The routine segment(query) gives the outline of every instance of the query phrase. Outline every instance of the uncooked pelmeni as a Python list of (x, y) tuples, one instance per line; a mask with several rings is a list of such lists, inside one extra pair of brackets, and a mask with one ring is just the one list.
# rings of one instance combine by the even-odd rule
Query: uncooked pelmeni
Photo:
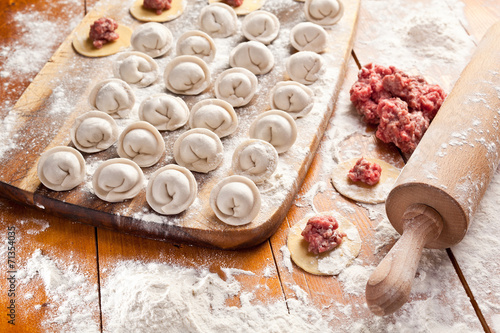
[(149, 180), (146, 190), (146, 199), (149, 205), (159, 214), (168, 215), (178, 214), (186, 210), (194, 201), (197, 195), (197, 183), (192, 173), (186, 168), (174, 164), (170, 164), (159, 169), (152, 174)]
[(339, 0), (305, 0), (304, 11), (307, 20), (322, 26), (331, 26), (339, 21), (343, 14), (344, 10), (343, 3)]
[(223, 146), (220, 139), (216, 134), (209, 130), (204, 128), (196, 128), (185, 132), (175, 141), (173, 149), (174, 157), (176, 163), (187, 168), (192, 171), (206, 173), (218, 167), (222, 161), (223, 157)]
[(206, 99), (198, 102), (192, 106), (189, 118), (189, 126), (192, 128), (205, 128), (215, 133), (220, 138), (227, 136), (235, 132), (238, 126), (238, 118), (232, 106), (228, 102), (218, 99)]
[(130, 86), (122, 80), (118, 79), (106, 79), (108, 80), (101, 81), (96, 84), (91, 91), (89, 97), (89, 102), (91, 106), (100, 111), (107, 113), (115, 118), (122, 118), (126, 117), (133, 107), (135, 103), (135, 96)]
[(134, 162), (128, 159), (122, 158), (115, 158), (107, 160), (99, 165), (95, 171), (92, 180), (93, 189), (95, 194), (101, 199), (108, 202), (119, 202), (133, 198), (144, 188), (144, 174), (138, 165)]
[(263, 140), (249, 139), (239, 145), (234, 151), (232, 161), (232, 169), (235, 174), (244, 176), (256, 183), (260, 183), (271, 177), (278, 165), (278, 154), (275, 148), (269, 143)]
[(233, 8), (223, 3), (212, 3), (201, 10), (198, 20), (198, 23), (201, 29), (213, 37), (219, 37), (224, 38), (233, 35), (237, 31), (238, 25), (238, 21), (237, 16)]
[(314, 52), (308, 51), (301, 51), (292, 55), (287, 59), (286, 64), (286, 69), (288, 74), (291, 79), (295, 81), (303, 84), (308, 85), (312, 84), (318, 80), (324, 70), (323, 65), (323, 61), (322, 57), (318, 54)]
[(73, 143), (78, 150), (88, 153), (95, 153), (106, 149), (116, 142), (119, 134), (118, 126), (113, 118), (104, 112), (96, 111), (91, 111), (77, 117), (70, 131), (70, 136)]
[(251, 101), (257, 91), (258, 85), (257, 77), (253, 73), (246, 69), (241, 67), (235, 67), (224, 71), (217, 77), (214, 88), (216, 97), (226, 101), (234, 107), (238, 107), (246, 105)]
[(280, 23), (278, 18), (273, 14), (267, 11), (259, 10), (251, 13), (246, 16), (242, 23), (242, 31), (244, 36), (249, 40), (253, 41), (257, 41), (267, 45), (271, 43), (278, 36), (280, 28)]
[(38, 176), (43, 185), (52, 190), (57, 191), (63, 191), (70, 190), (82, 183), (85, 177), (86, 170), (85, 161), (80, 152), (73, 148), (64, 146), (60, 146), (51, 149), (41, 154), (37, 167)]
[(176, 46), (176, 50), (177, 56), (182, 55), (189, 55), (196, 56), (200, 58), (206, 62), (210, 62), (214, 59), (216, 52), (216, 46), (213, 40), (209, 35), (202, 31), (196, 30), (192, 30), (184, 33), (178, 38)]
[(252, 138), (267, 141), (275, 147), (278, 153), (282, 153), (288, 150), (294, 143), (297, 137), (297, 127), (293, 118), (286, 112), (279, 110), (270, 110), (259, 115), (252, 123), (249, 130), (249, 136)]
[(183, 99), (162, 93), (153, 95), (147, 98), (140, 104), (138, 113), (140, 120), (146, 121), (151, 124), (160, 131), (173, 131), (185, 125), (189, 118), (189, 109)]
[(173, 42), (173, 37), (171, 32), (165, 25), (154, 22), (148, 22), (137, 27), (134, 31), (131, 38), (131, 44), (134, 49), (138, 51), (146, 54), (153, 58), (159, 57), (167, 53), (171, 49)]
[(163, 138), (156, 128), (149, 123), (144, 121), (138, 121), (127, 126), (119, 136), (117, 147), (117, 152), (120, 157), (131, 159), (141, 167), (148, 167), (153, 165), (159, 161), (165, 150), (165, 143)]
[(156, 82), (159, 75), (159, 71), (157, 63), (149, 56), (141, 52), (127, 52), (119, 55), (118, 56), (113, 64), (113, 72), (115, 77), (121, 79), (131, 85), (138, 87), (146, 87)]
[(309, 22), (301, 22), (292, 28), (290, 32), (290, 43), (296, 50), (301, 51), (310, 51), (318, 53), (322, 52), (326, 49), (328, 41), (328, 35), (324, 28), (319, 25)]
[(261, 206), (261, 199), (259, 190), (252, 181), (245, 177), (237, 175), (233, 175), (225, 178), (215, 185), (210, 194), (210, 205), (216, 216), (223, 222), (229, 225), (237, 226), (247, 224), (254, 220), (258, 214)]
[(173, 93), (185, 95), (198, 95), (210, 86), (210, 71), (206, 63), (201, 59), (195, 56), (184, 55), (176, 57), (169, 62), (165, 68), (164, 77), (166, 88)]
[(314, 105), (314, 94), (311, 89), (297, 82), (291, 81), (281, 81), (276, 84), (271, 91), (270, 96), (270, 104), (272, 109), (276, 109), (284, 111), (291, 115), (295, 119), (307, 115), (312, 109)]
[(229, 63), (231, 67), (242, 67), (247, 69), (256, 75), (265, 74), (272, 70), (274, 66), (274, 57), (270, 50), (262, 43), (254, 41), (250, 41), (248, 42), (240, 43), (230, 52), (229, 59)]

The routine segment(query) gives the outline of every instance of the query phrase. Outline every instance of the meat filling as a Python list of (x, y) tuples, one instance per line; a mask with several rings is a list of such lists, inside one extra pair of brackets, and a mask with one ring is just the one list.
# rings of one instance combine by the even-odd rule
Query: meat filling
[(333, 249), (341, 244), (343, 238), (346, 234), (338, 230), (338, 223), (334, 217), (330, 216), (318, 216), (310, 218), (301, 234), (308, 243), (308, 251), (315, 254), (319, 254)]
[(244, 0), (224, 0), (222, 1), (230, 6), (234, 7), (238, 7), (242, 5), (243, 1)]
[(161, 15), (164, 10), (167, 10), (171, 8), (171, 4), (172, 0), (144, 0), (143, 3), (143, 7), (147, 9), (151, 9), (155, 11), (157, 15)]
[(117, 40), (120, 36), (114, 31), (118, 28), (118, 24), (114, 19), (104, 17), (97, 20), (91, 25), (90, 30), (89, 37), (93, 42), (93, 46), (98, 49), (102, 48), (104, 44)]
[(373, 162), (373, 163), (369, 161), (362, 157), (356, 163), (350, 171), (349, 170), (348, 177), (354, 182), (360, 181), (367, 184), (372, 186), (378, 183), (380, 179), (382, 169), (379, 164)]

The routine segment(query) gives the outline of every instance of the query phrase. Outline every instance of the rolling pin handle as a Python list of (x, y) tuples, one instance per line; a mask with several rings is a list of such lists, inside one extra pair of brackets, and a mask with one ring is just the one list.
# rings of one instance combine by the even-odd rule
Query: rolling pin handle
[(367, 304), (371, 312), (380, 316), (391, 314), (400, 308), (408, 299), (413, 281), (424, 246), (437, 238), (441, 233), (443, 226), (442, 218), (439, 213), (429, 206), (421, 204), (412, 204), (406, 210), (403, 216), (403, 233), (400, 239), (396, 243), (374, 271), (367, 282), (366, 291), (366, 298)]

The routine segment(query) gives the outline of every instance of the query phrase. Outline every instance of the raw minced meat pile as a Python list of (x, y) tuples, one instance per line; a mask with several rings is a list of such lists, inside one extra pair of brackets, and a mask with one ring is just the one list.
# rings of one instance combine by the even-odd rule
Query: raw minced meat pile
[(439, 85), (429, 84), (423, 77), (408, 75), (393, 66), (385, 67), (374, 64), (368, 64), (359, 71), (357, 80), (350, 90), (351, 100), (360, 114), (367, 123), (378, 125), (376, 136), (381, 140), (387, 143), (392, 142), (404, 152), (409, 153), (413, 152), (444, 101), (446, 95)]
[(89, 37), (93, 42), (93, 46), (99, 49), (105, 44), (117, 40), (120, 36), (114, 31), (118, 28), (118, 24), (114, 19), (104, 17), (97, 20), (92, 24), (90, 28)]
[(380, 180), (381, 174), (382, 169), (380, 165), (374, 162), (373, 163), (369, 161), (364, 158), (360, 158), (353, 167), (353, 168), (349, 170), (348, 177), (354, 182), (360, 181), (369, 185), (373, 185), (377, 184)]
[(308, 251), (315, 254), (322, 253), (331, 250), (340, 245), (345, 234), (338, 230), (339, 225), (336, 219), (331, 216), (326, 215), (324, 216), (317, 216), (310, 218), (301, 234), (308, 243)]

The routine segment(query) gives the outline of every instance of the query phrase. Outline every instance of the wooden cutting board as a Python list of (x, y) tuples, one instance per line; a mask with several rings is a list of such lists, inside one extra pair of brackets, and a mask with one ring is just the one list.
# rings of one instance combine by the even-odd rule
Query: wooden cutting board
[[(284, 68), (286, 57), (295, 52), (288, 42), (290, 29), (297, 23), (305, 21), (302, 2), (293, 1), (274, 3), (270, 0), (263, 8), (275, 14), (281, 21), (280, 36), (269, 46), (275, 57), (275, 68), (268, 74), (259, 76), (259, 91), (250, 104), (236, 110), (240, 118), (239, 128), (231, 137), (222, 140), (226, 152), (222, 165), (216, 170), (205, 175), (194, 173), (200, 190), (195, 204), (185, 212), (174, 216), (163, 216), (154, 212), (147, 204), (144, 190), (134, 199), (119, 203), (107, 203), (94, 196), (90, 185), (93, 168), (106, 159), (118, 157), (114, 146), (106, 151), (95, 154), (84, 154), (89, 170), (85, 183), (70, 191), (55, 192), (40, 184), (36, 171), (40, 154), (53, 147), (71, 145), (69, 131), (75, 118), (91, 109), (88, 103), (88, 93), (98, 81), (112, 77), (111, 67), (114, 57), (89, 58), (76, 54), (71, 44), (75, 31), (84, 29), (99, 17), (108, 16), (133, 29), (141, 24), (130, 16), (128, 9), (132, 3), (115, 0), (99, 2), (60, 47), (27, 89), (8, 116), (13, 125), (7, 135), (9, 139), (3, 145), (10, 147), (0, 158), (0, 193), (4, 196), (82, 222), (143, 237), (229, 249), (243, 248), (255, 245), (270, 237), (279, 227), (304, 179), (333, 110), (345, 73), (347, 60), (351, 53), (360, 1), (346, 1), (344, 15), (337, 24), (327, 31), (329, 35), (328, 49), (323, 54), (326, 70), (319, 81), (310, 86), (315, 93), (315, 105), (310, 114), (297, 120), (298, 139), (289, 151), (280, 155), (278, 169), (272, 179), (259, 187), (264, 205), (255, 220), (244, 226), (228, 226), (217, 219), (209, 206), (208, 199), (212, 188), (219, 180), (231, 174), (231, 150), (242, 140), (248, 137), (248, 127), (258, 114), (269, 109), (269, 91), (278, 82), (287, 79)], [(174, 34), (174, 40), (187, 30), (198, 29), (196, 19), (200, 9), (207, 4), (203, 1), (185, 0), (185, 8), (183, 16), (166, 24)], [(238, 35), (227, 40), (215, 39), (218, 49), (217, 64), (212, 66), (212, 83), (220, 72), (229, 67), (228, 62), (223, 59), (235, 45), (246, 40), (239, 31)], [(153, 167), (143, 169), (146, 178), (157, 169), (174, 161), (172, 155), (173, 143), (179, 134), (187, 130), (187, 126), (174, 132), (162, 132), (166, 145), (166, 156)], [(184, 98), (189, 107), (201, 99), (214, 98), (213, 87), (199, 96)], [(159, 61), (161, 74), (169, 59), (175, 56), (175, 49)], [(135, 89), (138, 104), (148, 95), (148, 91)], [(137, 104), (133, 112), (137, 112)]]

